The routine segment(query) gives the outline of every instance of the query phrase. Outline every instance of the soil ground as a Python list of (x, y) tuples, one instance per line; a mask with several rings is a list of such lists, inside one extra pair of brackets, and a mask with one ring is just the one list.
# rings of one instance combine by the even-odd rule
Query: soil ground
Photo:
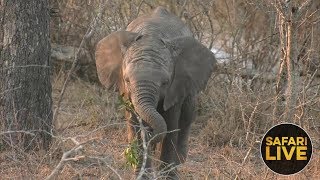
[[(126, 161), (124, 157), (124, 150), (128, 145), (127, 141), (125, 121), (120, 109), (116, 93), (108, 93), (100, 87), (78, 80), (74, 80), (69, 86), (62, 104), (58, 120), (55, 124), (57, 132), (49, 152), (37, 151), (27, 153), (20, 151), (2, 151), (0, 155), (0, 179), (45, 179), (56, 167), (60, 161), (63, 153), (75, 147), (72, 138), (84, 143), (79, 151), (71, 155), (69, 159), (60, 170), (59, 175), (56, 179), (121, 179), (132, 179), (133, 175), (132, 169), (126, 165)], [(299, 179), (320, 179), (320, 156), (319, 135), (316, 130), (311, 136), (314, 141), (314, 148), (312, 160), (306, 168), (301, 172), (295, 175), (289, 176), (284, 176), (278, 175), (269, 170), (264, 164), (260, 156), (259, 149), (259, 136), (253, 136), (246, 140), (240, 140), (236, 143), (231, 141), (229, 137), (225, 137), (223, 132), (215, 133), (213, 129), (211, 131), (207, 128), (210, 118), (210, 114), (206, 113), (200, 113), (192, 127), (192, 132), (190, 140), (190, 148), (187, 161), (178, 168), (180, 173), (180, 179)], [(53, 88), (53, 98), (55, 104), (57, 101), (60, 89), (61, 81), (55, 80)]]

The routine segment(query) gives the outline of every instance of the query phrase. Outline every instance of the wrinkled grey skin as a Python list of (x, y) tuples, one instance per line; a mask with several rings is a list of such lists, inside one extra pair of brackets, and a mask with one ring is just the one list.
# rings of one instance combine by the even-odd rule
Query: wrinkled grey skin
[[(131, 22), (125, 31), (114, 32), (100, 41), (97, 46), (96, 53), (96, 61), (99, 78), (102, 84), (109, 88), (115, 88), (133, 103), (135, 110), (142, 119), (145, 125), (149, 127), (152, 141), (151, 152), (157, 143), (161, 152), (160, 159), (163, 162), (162, 167), (169, 165), (177, 165), (185, 162), (188, 150), (188, 139), (190, 132), (190, 126), (195, 117), (195, 95), (204, 88), (213, 70), (216, 61), (212, 52), (192, 37), (192, 33), (184, 23), (177, 17), (171, 14), (165, 8), (159, 7), (150, 15), (140, 17)], [(126, 117), (128, 121), (128, 138), (131, 142), (137, 135), (138, 127), (137, 129), (138, 122), (134, 114), (130, 112), (126, 112)], [(169, 178), (176, 178), (174, 171), (172, 171)], [(150, 168), (150, 159), (148, 159), (147, 168)], [(179, 131), (169, 133), (166, 132), (179, 129)], [(139, 172), (139, 168), (135, 171)]]

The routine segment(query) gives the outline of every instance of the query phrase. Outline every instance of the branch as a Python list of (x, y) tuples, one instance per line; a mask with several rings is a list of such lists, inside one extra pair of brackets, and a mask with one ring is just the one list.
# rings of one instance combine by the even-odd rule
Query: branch
[(143, 160), (142, 165), (140, 169), (140, 171), (137, 177), (137, 180), (139, 180), (143, 178), (142, 176), (144, 175), (146, 163), (147, 161), (148, 152), (148, 148), (146, 140), (146, 133), (145, 128), (143, 124), (142, 119), (135, 113), (139, 122), (141, 133), (141, 137), (143, 142), (142, 147), (143, 145)]
[(309, 9), (312, 4), (313, 1), (312, 0), (308, 0), (304, 2), (298, 9), (299, 16), (303, 14), (305, 11)]
[(143, 124), (143, 121), (141, 117), (136, 113), (134, 109), (131, 105), (132, 104), (127, 104), (125, 105), (127, 109), (127, 110), (134, 114), (137, 118), (138, 119), (140, 128), (142, 141), (143, 151), (143, 158), (142, 165), (141, 165), (139, 173), (136, 179), (139, 180), (144, 178), (143, 175), (145, 174), (146, 170), (145, 168), (146, 166), (148, 155), (148, 147), (150, 147), (150, 143), (158, 136), (164, 134), (175, 132), (181, 130), (179, 129), (178, 129), (170, 131), (163, 132), (155, 135), (156, 136), (151, 137), (151, 139), (147, 141), (146, 139), (147, 135), (146, 132), (146, 128)]
[(66, 152), (64, 152), (59, 163), (58, 164), (51, 173), (46, 179), (47, 180), (52, 180), (56, 179), (56, 178), (60, 172), (63, 168), (66, 163), (66, 162), (71, 161), (78, 161), (81, 159), (85, 158), (85, 156), (76, 155), (75, 157), (69, 157), (73, 154), (74, 154), (83, 149), (83, 144), (89, 143), (90, 142), (96, 139), (97, 138), (93, 138), (86, 141), (82, 142), (77, 141), (76, 138), (72, 137), (74, 138), (68, 138), (66, 139), (70, 139), (75, 145), (72, 149)]
[(92, 35), (94, 31), (96, 26), (97, 26), (97, 22), (100, 17), (102, 14), (102, 10), (104, 6), (106, 3), (101, 6), (100, 7), (98, 12), (96, 16), (94, 17), (92, 25), (90, 25), (82, 40), (78, 49), (75, 55), (74, 60), (72, 64), (71, 68), (68, 73), (60, 93), (56, 108), (53, 115), (53, 119), (52, 121), (54, 125), (57, 119), (59, 111), (60, 106), (66, 89), (70, 79), (71, 75), (73, 72), (79, 60), (78, 56), (80, 55), (82, 49), (85, 44), (85, 43)]
[[(241, 167), (243, 167), (246, 161), (249, 156), (250, 152), (251, 154), (252, 147), (249, 147), (249, 148), (241, 164)], [(236, 174), (236, 177), (233, 179), (237, 180), (239, 177), (239, 175), (241, 171), (241, 169), (239, 169)]]
[(179, 18), (182, 18), (183, 14), (185, 10), (185, 8), (187, 4), (187, 1), (189, 0), (184, 0), (184, 2), (182, 6), (179, 14)]
[[(77, 145), (70, 150), (66, 152), (64, 152), (59, 163), (58, 164), (48, 177), (47, 176), (46, 180), (52, 180), (56, 179), (57, 176), (64, 166), (66, 162), (71, 160), (73, 161), (76, 159), (74, 158), (70, 158), (68, 157), (77, 152), (83, 148), (82, 143), (79, 143), (74, 137), (72, 141)], [(78, 158), (77, 160), (79, 160)]]
[(95, 59), (90, 57), (86, 54), (91, 54), (85, 49), (81, 49), (80, 51), (78, 47), (62, 45), (60, 44), (51, 43), (51, 58), (54, 59), (54, 62), (59, 61), (65, 61), (71, 63), (73, 63), (75, 58), (75, 56), (77, 53), (78, 52), (85, 52), (83, 53), (78, 54), (79, 62), (81, 64), (85, 64), (92, 63), (94, 60)]
[(28, 135), (35, 136), (35, 134), (29, 131), (25, 131), (21, 130), (22, 131), (17, 130), (19, 131), (10, 131), (0, 132), (0, 137), (2, 135), (16, 133), (23, 133)]
[(118, 172), (111, 166), (106, 162), (105, 158), (95, 157), (89, 157), (87, 158), (94, 159), (100, 161), (101, 161), (112, 171), (117, 175), (120, 180), (122, 180), (122, 178)]

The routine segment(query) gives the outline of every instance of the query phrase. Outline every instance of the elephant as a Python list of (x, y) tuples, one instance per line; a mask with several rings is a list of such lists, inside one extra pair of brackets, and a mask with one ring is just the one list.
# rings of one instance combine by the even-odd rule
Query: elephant
[[(154, 152), (156, 144), (160, 152), (161, 167), (174, 167), (186, 161), (188, 150), (188, 141), (190, 133), (190, 126), (196, 115), (195, 108), (197, 94), (206, 87), (207, 82), (213, 71), (216, 65), (216, 60), (212, 52), (193, 37), (191, 30), (186, 26), (182, 20), (162, 7), (158, 7), (150, 14), (141, 16), (134, 20), (127, 26), (126, 30), (120, 30), (112, 33), (100, 40), (97, 45), (95, 54), (97, 71), (100, 82), (108, 89), (115, 89), (132, 103), (135, 113), (127, 110), (124, 115), (127, 121), (128, 139), (130, 143), (136, 138), (141, 139), (137, 132), (139, 131), (138, 115), (148, 129), (149, 139), (151, 142), (149, 153)], [(168, 177), (173, 179), (177, 178), (177, 172), (176, 168), (171, 168)], [(148, 160), (145, 169), (151, 169), (151, 161), (148, 153)], [(134, 171), (139, 172), (141, 164)]]

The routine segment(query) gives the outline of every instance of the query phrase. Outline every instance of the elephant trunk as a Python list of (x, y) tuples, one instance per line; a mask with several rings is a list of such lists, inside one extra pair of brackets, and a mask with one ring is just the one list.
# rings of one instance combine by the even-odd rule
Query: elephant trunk
[(158, 99), (157, 95), (159, 95), (159, 87), (157, 87), (153, 82), (149, 82), (143, 81), (145, 82), (139, 82), (132, 88), (134, 88), (132, 92), (131, 99), (134, 106), (135, 110), (142, 119), (152, 130), (152, 141), (156, 143), (161, 141), (165, 136), (165, 132), (167, 131), (167, 126), (165, 121), (163, 117), (157, 112), (156, 107), (156, 106)]

